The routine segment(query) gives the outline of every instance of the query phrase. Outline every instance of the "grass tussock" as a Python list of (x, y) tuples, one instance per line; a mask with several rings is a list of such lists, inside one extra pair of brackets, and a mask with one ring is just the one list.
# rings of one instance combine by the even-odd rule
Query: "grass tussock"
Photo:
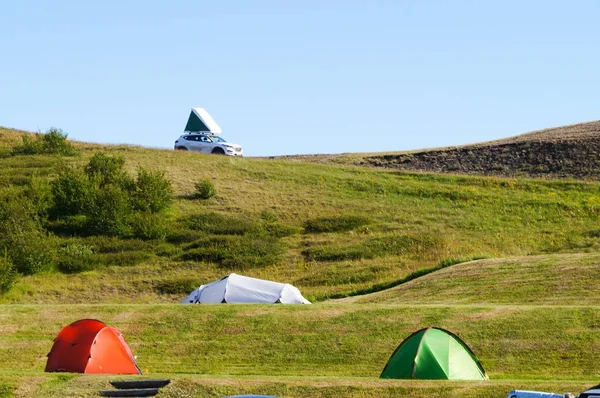
[(305, 232), (314, 233), (341, 232), (353, 230), (369, 223), (369, 219), (363, 216), (339, 216), (335, 217), (322, 217), (305, 221)]

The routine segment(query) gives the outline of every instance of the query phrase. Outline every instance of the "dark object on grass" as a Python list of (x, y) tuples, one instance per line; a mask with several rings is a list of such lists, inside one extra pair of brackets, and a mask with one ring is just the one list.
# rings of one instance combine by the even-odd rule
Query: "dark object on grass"
[(160, 388), (165, 386), (169, 384), (171, 380), (165, 379), (160, 380), (130, 380), (110, 381), (111, 385), (118, 389), (139, 389)]
[(146, 388), (142, 389), (128, 389), (106, 390), (99, 390), (100, 395), (108, 397), (149, 397), (157, 395), (159, 391), (159, 388)]
[(594, 386), (589, 389), (586, 391), (581, 393), (578, 397), (579, 398), (591, 398), (595, 397), (600, 396), (600, 384), (595, 386)]

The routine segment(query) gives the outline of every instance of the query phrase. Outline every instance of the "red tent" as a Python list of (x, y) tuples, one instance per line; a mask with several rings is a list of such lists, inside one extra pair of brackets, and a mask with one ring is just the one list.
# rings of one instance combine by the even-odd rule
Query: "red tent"
[(141, 370), (137, 366), (132, 352), (119, 331), (97, 320), (89, 319), (83, 319), (75, 322), (63, 328), (56, 337), (52, 348), (49, 354), (45, 372), (58, 372), (122, 374), (142, 374)]

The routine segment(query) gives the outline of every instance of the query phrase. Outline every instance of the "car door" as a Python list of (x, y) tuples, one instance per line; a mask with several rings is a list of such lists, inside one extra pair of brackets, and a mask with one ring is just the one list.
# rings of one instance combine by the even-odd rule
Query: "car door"
[(187, 146), (190, 151), (201, 151), (201, 146), (197, 136), (193, 135), (185, 136), (185, 140), (187, 141)]
[(211, 153), (215, 145), (211, 139), (210, 138), (210, 137), (204, 135), (200, 135), (199, 138), (199, 147), (201, 148), (201, 152), (207, 153)]

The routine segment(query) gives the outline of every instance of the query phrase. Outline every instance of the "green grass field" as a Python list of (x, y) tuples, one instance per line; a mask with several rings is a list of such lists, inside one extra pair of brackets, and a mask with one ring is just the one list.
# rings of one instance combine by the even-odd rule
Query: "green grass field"
[[(174, 382), (159, 395), (175, 397), (215, 397), (243, 393), (271, 394), (286, 397), (504, 397), (515, 388), (578, 393), (599, 381), (600, 371), (593, 354), (600, 348), (598, 303), (600, 182), (495, 178), (396, 172), (306, 160), (233, 158), (124, 146), (104, 146), (76, 143), (81, 155), (71, 157), (10, 155), (10, 148), (19, 143), (22, 132), (0, 128), (0, 181), (5, 189), (23, 189), (32, 177), (53, 179), (61, 162), (83, 165), (97, 151), (125, 156), (127, 170), (133, 174), (138, 166), (164, 171), (173, 184), (176, 199), (166, 215), (170, 234), (161, 240), (75, 235), (55, 226), (48, 238), (55, 246), (84, 245), (93, 249), (95, 269), (70, 275), (53, 270), (20, 278), (0, 299), (0, 396), (92, 396), (116, 377), (43, 373), (46, 357), (60, 328), (80, 318), (97, 318), (122, 331), (147, 377), (169, 377)], [(377, 379), (395, 347), (414, 330), (431, 325), (447, 328), (461, 337), (479, 357), (491, 380), (486, 382), (398, 381)], [(232, 272), (294, 284), (315, 304), (310, 306), (248, 305), (176, 306), (193, 288)], [(217, 196), (207, 200), (193, 199), (194, 183), (208, 177), (216, 186)], [(216, 242), (230, 257), (214, 260), (205, 249), (206, 242)]]

